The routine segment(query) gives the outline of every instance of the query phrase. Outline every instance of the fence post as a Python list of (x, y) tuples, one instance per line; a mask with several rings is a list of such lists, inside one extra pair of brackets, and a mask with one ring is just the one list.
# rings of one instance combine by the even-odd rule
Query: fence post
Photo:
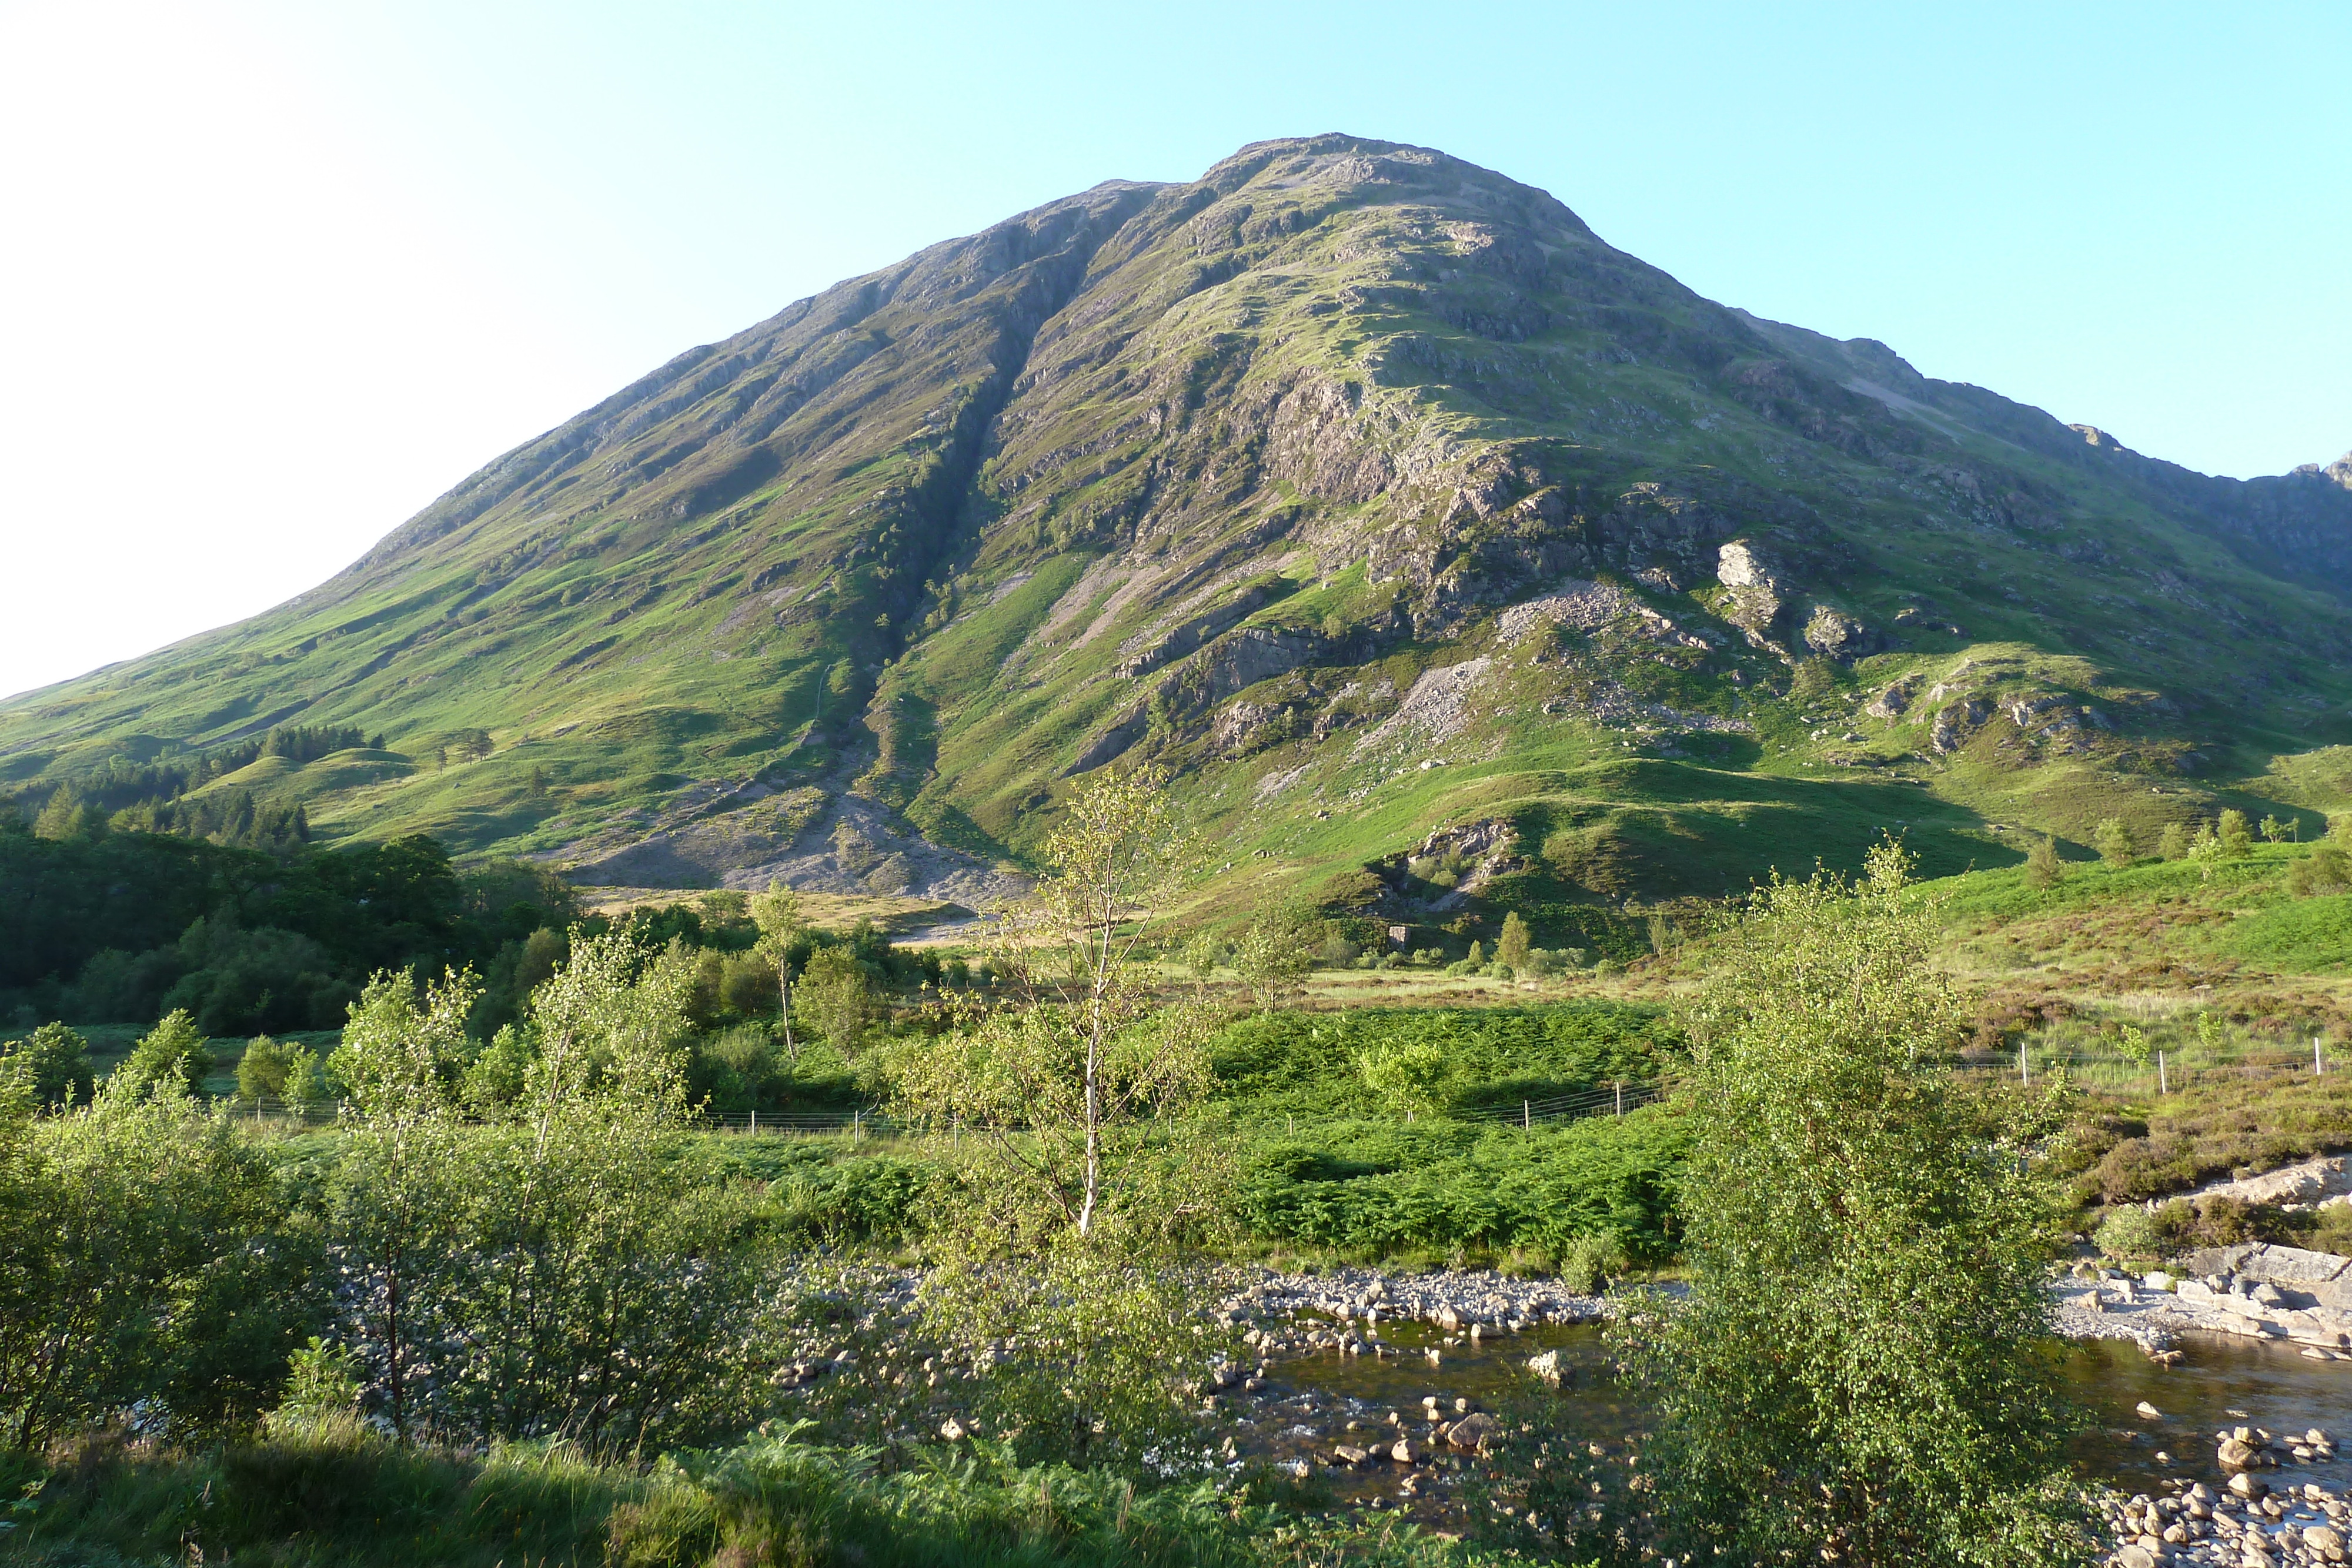
[(2021, 1084), (2030, 1084), (2030, 1071), (2028, 1058), (2028, 1047), (2021, 1041), (2019, 1050), (2019, 1061)]
[(756, 1106), (750, 1112), (749, 1135), (756, 1135), (757, 1130), (757, 1116)]
[(860, 1141), (862, 1134), (862, 1111), (854, 1111), (853, 1117), (853, 1144)]
[(1523, 1098), (1523, 1131), (1531, 1132), (1531, 1113), (1528, 1101)]
[(1615, 1082), (1615, 1104), (1614, 1114), (1621, 1117), (1622, 1113), (1623, 1083), (1622, 1080)]
[(2159, 1096), (2168, 1093), (2165, 1052), (2159, 1050), (2158, 1053), (2159, 1071)]

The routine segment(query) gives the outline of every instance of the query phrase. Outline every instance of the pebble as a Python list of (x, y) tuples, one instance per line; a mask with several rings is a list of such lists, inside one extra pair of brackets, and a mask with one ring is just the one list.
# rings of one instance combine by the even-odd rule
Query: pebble
[[(2347, 1562), (2346, 1520), (2352, 1511), (2343, 1495), (2313, 1482), (2273, 1490), (2247, 1469), (2237, 1469), (2223, 1490), (2176, 1479), (2161, 1496), (2107, 1494), (2099, 1502), (2111, 1548), (2104, 1562), (2109, 1568), (2326, 1568)], [(2235, 1443), (2259, 1462), (2274, 1438), (2257, 1428), (2242, 1427), (2217, 1435), (2223, 1448)], [(2326, 1434), (2314, 1432), (2302, 1435), (2306, 1446)]]

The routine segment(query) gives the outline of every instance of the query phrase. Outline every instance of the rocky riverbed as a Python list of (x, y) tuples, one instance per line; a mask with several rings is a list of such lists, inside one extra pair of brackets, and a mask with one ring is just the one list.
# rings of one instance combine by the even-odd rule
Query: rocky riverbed
[(2109, 1493), (2101, 1508), (2113, 1546), (2107, 1560), (2112, 1568), (2155, 1568), (2158, 1564), (2229, 1564), (2240, 1568), (2311, 1568), (2347, 1562), (2347, 1540), (2352, 1540), (2352, 1509), (2342, 1491), (2285, 1475), (2274, 1482), (2267, 1478), (2294, 1466), (2334, 1458), (2333, 1445), (2326, 1431), (2315, 1427), (2299, 1434), (2280, 1434), (2243, 1424), (2215, 1432), (2218, 1460), (2231, 1478), (2221, 1488), (2178, 1479), (2153, 1495)]
[(2251, 1244), (2189, 1254), (2170, 1269), (2134, 1275), (2119, 1270), (2079, 1266), (2074, 1277), (2055, 1286), (2057, 1326), (2068, 1338), (2125, 1338), (2154, 1356), (2167, 1354), (2181, 1333), (2210, 1333), (2289, 1343), (2313, 1360), (2352, 1360), (2352, 1259), (2286, 1247)]
[[(1288, 1475), (1329, 1506), (1382, 1511), (1451, 1531), (1527, 1509), (1493, 1465), (1496, 1442), (1613, 1458), (1643, 1416), (1614, 1386), (1600, 1323), (1609, 1303), (1553, 1282), (1475, 1270), (1405, 1273), (1354, 1267), (1308, 1274), (1234, 1266), (1217, 1275), (1213, 1312), (1240, 1341), (1241, 1354), (1208, 1368), (1190, 1388), (1229, 1468), (1255, 1464)], [(2086, 1475), (2123, 1481), (2105, 1498), (2106, 1560), (2115, 1568), (2191, 1563), (2278, 1568), (2341, 1563), (2352, 1472), (2318, 1425), (2352, 1422), (2352, 1368), (2312, 1364), (2352, 1359), (2324, 1314), (2346, 1259), (2247, 1247), (2185, 1261), (2212, 1271), (2157, 1280), (2086, 1268), (2053, 1285), (2060, 1329), (2075, 1339), (2122, 1343), (2069, 1352), (2070, 1375), (2084, 1401), (2106, 1413), (2076, 1458)], [(779, 1371), (779, 1384), (813, 1390), (835, 1386), (897, 1441), (959, 1441), (971, 1428), (961, 1372), (908, 1339), (919, 1272), (884, 1267), (843, 1277), (838, 1326), (813, 1333), (803, 1358)]]

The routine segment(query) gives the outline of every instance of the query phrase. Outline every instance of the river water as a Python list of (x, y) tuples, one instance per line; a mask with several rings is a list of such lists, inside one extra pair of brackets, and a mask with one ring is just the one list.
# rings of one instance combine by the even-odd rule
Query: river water
[[(1243, 1422), (1251, 1456), (1279, 1464), (1311, 1459), (1336, 1502), (1361, 1504), (1395, 1498), (1397, 1470), (1382, 1463), (1328, 1469), (1336, 1445), (1384, 1448), (1402, 1435), (1428, 1448), (1433, 1423), (1424, 1398), (1435, 1396), (1437, 1413), (1451, 1420), (1458, 1399), (1516, 1419), (1540, 1413), (1552, 1434), (1614, 1443), (1640, 1427), (1643, 1411), (1610, 1381), (1601, 1329), (1590, 1326), (1538, 1328), (1474, 1342), (1419, 1322), (1381, 1324), (1382, 1340), (1398, 1353), (1387, 1357), (1326, 1353), (1276, 1363)], [(2215, 1460), (2217, 1430), (2243, 1423), (2283, 1434), (2320, 1427), (2338, 1438), (2342, 1459), (2295, 1467), (2277, 1479), (2313, 1480), (2337, 1490), (2352, 1483), (2352, 1363), (2317, 1362), (2278, 1345), (2215, 1335), (2182, 1335), (2180, 1364), (2168, 1369), (2123, 1341), (2070, 1342), (2060, 1352), (2070, 1390), (2094, 1423), (2074, 1441), (2071, 1456), (2084, 1476), (2132, 1491), (2155, 1490), (2174, 1478), (2221, 1485), (2227, 1478)], [(1525, 1374), (1526, 1358), (1547, 1349), (1559, 1351), (1563, 1377), (1556, 1393)], [(2161, 1413), (2151, 1420), (2135, 1411), (2143, 1400)], [(1428, 1513), (1426, 1491), (1404, 1511)], [(1433, 1366), (1425, 1352), (1433, 1345), (1441, 1359)]]

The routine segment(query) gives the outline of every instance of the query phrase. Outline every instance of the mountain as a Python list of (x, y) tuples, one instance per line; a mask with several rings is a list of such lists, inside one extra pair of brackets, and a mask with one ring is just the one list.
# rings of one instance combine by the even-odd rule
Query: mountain
[(194, 789), (300, 804), (322, 836), (434, 831), (459, 849), (547, 857), (583, 882), (868, 888), (983, 901), (1015, 884), (1062, 797), (1094, 768), (1160, 761), (1216, 844), (1221, 909), (1269, 879), (1391, 918), (1474, 926), (1514, 904), (1555, 932), (1613, 919), (1628, 900), (1721, 893), (1772, 866), (1852, 862), (1882, 828), (1906, 833), (1931, 871), (2016, 859), (2028, 829), (2078, 844), (2109, 814), (2142, 835), (2228, 802), (2316, 827), (2352, 794), (2352, 460), (2246, 482), (2199, 476), (1977, 388), (1926, 379), (1880, 342), (1837, 341), (1713, 303), (1605, 243), (1551, 195), (1435, 152), (1334, 134), (1251, 145), (1188, 185), (1111, 182), (836, 287), (670, 363), (469, 477), (326, 584), (249, 621), (0, 705), (0, 777), (36, 807), (61, 787), (111, 809), (169, 765), (287, 727), (357, 727), (373, 742), (300, 761), (299, 747), (195, 771)]

